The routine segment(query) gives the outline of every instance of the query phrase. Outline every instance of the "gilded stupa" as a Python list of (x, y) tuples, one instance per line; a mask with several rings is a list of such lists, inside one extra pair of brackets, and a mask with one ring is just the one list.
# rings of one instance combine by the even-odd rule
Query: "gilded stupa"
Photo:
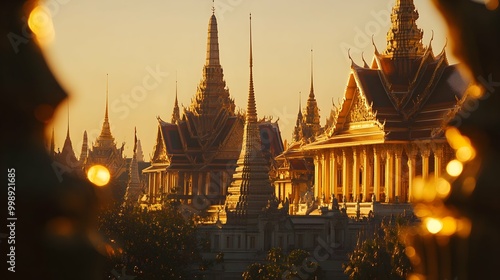
[[(92, 166), (98, 164), (105, 166), (109, 171), (111, 175), (111, 179), (118, 178), (126, 169), (126, 158), (123, 156), (124, 144), (119, 148), (117, 148), (114, 137), (111, 132), (108, 114), (108, 85), (106, 88), (106, 95), (104, 119), (101, 131), (95, 143), (93, 143), (92, 148), (87, 151), (87, 159), (80, 158), (80, 161), (85, 160), (85, 172)], [(88, 145), (85, 141), (82, 145)]]
[(241, 224), (256, 223), (258, 217), (274, 200), (274, 191), (269, 176), (269, 165), (267, 160), (262, 152), (262, 144), (257, 116), (253, 79), (253, 65), (252, 48), (251, 25), (250, 26), (250, 68), (249, 91), (242, 147), (237, 163), (237, 167), (233, 177), (233, 181), (228, 190), (226, 201), (227, 224)]

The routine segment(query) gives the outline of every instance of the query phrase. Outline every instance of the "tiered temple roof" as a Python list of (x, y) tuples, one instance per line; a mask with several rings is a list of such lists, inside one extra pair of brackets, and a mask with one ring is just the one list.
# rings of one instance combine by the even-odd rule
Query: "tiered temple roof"
[[(457, 100), (461, 98), (468, 84), (460, 74), (457, 65), (449, 65), (444, 48), (438, 55), (434, 54), (432, 48), (432, 40), (426, 48), (421, 44), (423, 33), (415, 24), (418, 14), (411, 0), (402, 0), (396, 2), (391, 15), (392, 24), (387, 35), (387, 48), (384, 53), (380, 54), (374, 44), (374, 58), (370, 67), (357, 65), (351, 58), (351, 70), (343, 102), (338, 110), (337, 117), (335, 124), (326, 138), (311, 145), (308, 149), (314, 149), (318, 146), (327, 147), (341, 143), (355, 142), (364, 143), (381, 143), (385, 141), (405, 141), (429, 139), (441, 136), (444, 116), (457, 105)], [(364, 134), (361, 139), (359, 134)]]
[[(101, 132), (96, 141), (88, 151), (85, 167), (87, 169), (96, 164), (104, 165), (110, 172), (112, 178), (118, 178), (126, 169), (126, 161), (123, 155), (124, 143), (122, 144), (121, 148), (117, 148), (114, 137), (111, 132), (108, 114), (108, 86), (106, 91), (105, 114)], [(85, 141), (83, 145), (86, 145)]]

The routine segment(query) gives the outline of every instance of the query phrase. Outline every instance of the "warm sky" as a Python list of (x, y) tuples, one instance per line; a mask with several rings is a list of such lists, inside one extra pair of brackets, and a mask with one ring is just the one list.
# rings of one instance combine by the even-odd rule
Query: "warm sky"
[[(156, 115), (169, 122), (174, 102), (176, 78), (178, 82), (179, 103), (188, 107), (200, 80), (205, 59), (208, 21), (211, 15), (212, 0), (151, 0), (147, 1), (127, 0), (67, 0), (62, 1), (41, 1), (49, 3), (55, 34), (54, 40), (44, 48), (45, 54), (56, 76), (69, 94), (70, 122), (70, 135), (77, 158), (80, 154), (83, 131), (87, 130), (90, 142), (95, 141), (101, 129), (104, 113), (106, 86), (106, 74), (109, 74), (109, 114), (112, 132), (118, 145), (125, 141), (125, 153), (129, 158), (132, 153), (135, 126), (147, 161), (152, 151), (156, 138), (157, 124)], [(332, 98), (336, 103), (343, 95), (351, 64), (347, 57), (347, 49), (351, 47), (351, 54), (355, 62), (362, 65), (361, 51), (367, 61), (371, 62), (374, 49), (371, 43), (372, 34), (380, 53), (386, 48), (386, 35), (390, 22), (388, 15), (395, 0), (308, 0), (216, 0), (215, 4), (219, 35), (220, 59), (227, 84), (238, 108), (246, 108), (248, 89), (248, 14), (252, 13), (254, 80), (258, 115), (278, 117), (283, 139), (290, 140), (298, 109), (299, 93), (305, 106), (310, 85), (310, 49), (314, 48), (314, 86), (323, 126), (331, 108)], [(447, 32), (440, 15), (429, 0), (414, 0), (420, 15), (417, 25), (424, 31), (424, 45), (428, 44), (433, 29), (434, 33), (433, 50), (438, 54), (445, 44)], [(67, 103), (62, 103), (48, 129), (55, 128), (55, 146), (61, 148), (66, 134), (67, 120)], [(447, 54), (451, 63), (456, 63), (448, 46)], [(160, 71), (157, 77), (149, 73)], [(138, 94), (141, 87), (144, 91)]]

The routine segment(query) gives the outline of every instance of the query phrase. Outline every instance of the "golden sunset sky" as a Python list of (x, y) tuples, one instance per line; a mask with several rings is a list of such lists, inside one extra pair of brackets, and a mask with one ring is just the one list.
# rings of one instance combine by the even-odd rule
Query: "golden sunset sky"
[[(66, 134), (68, 102), (70, 110), (70, 134), (76, 155), (80, 154), (83, 132), (87, 130), (90, 144), (95, 141), (100, 131), (104, 115), (106, 87), (106, 74), (109, 74), (109, 114), (112, 132), (118, 145), (125, 141), (125, 153), (129, 158), (132, 153), (135, 126), (147, 161), (155, 143), (157, 127), (156, 115), (169, 122), (171, 117), (177, 79), (179, 103), (188, 107), (200, 81), (205, 60), (208, 22), (212, 12), (212, 0), (146, 0), (48, 0), (41, 3), (51, 14), (55, 35), (52, 41), (43, 47), (44, 53), (55, 75), (71, 97), (58, 108), (53, 121), (48, 126), (48, 132), (55, 128), (55, 146), (62, 148)], [(355, 62), (362, 65), (361, 51), (367, 63), (371, 63), (374, 50), (371, 40), (372, 35), (379, 51), (384, 51), (386, 46), (386, 34), (390, 24), (390, 10), (396, 0), (353, 0), (349, 1), (329, 0), (216, 0), (215, 11), (218, 22), (220, 58), (227, 84), (238, 108), (245, 109), (248, 91), (249, 13), (252, 13), (254, 72), (255, 93), (259, 117), (268, 116), (278, 119), (283, 139), (290, 140), (298, 111), (299, 93), (304, 107), (309, 92), (310, 82), (310, 49), (314, 49), (314, 86), (323, 126), (332, 106), (332, 99), (336, 102), (343, 96), (350, 68), (347, 50), (351, 48), (351, 55)], [(440, 15), (429, 0), (414, 0), (420, 15), (417, 25), (424, 31), (423, 43), (427, 46), (434, 30), (433, 50), (437, 55), (446, 43), (447, 31)], [(457, 63), (448, 44), (447, 51), (450, 63)]]

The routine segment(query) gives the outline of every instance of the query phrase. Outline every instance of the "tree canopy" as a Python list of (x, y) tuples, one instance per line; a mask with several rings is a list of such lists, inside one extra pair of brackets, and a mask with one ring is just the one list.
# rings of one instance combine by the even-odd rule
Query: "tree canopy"
[(175, 207), (167, 204), (160, 210), (147, 212), (138, 209), (126, 208), (116, 206), (103, 211), (99, 217), (99, 230), (105, 239), (105, 249), (107, 257), (106, 279), (146, 279), (150, 280), (159, 279), (193, 279), (198, 269), (193, 265), (201, 262), (198, 243), (196, 237), (196, 227), (193, 221), (184, 219)]
[(267, 252), (265, 263), (252, 263), (242, 275), (244, 280), (271, 280), (294, 279), (316, 279), (313, 277), (321, 275), (321, 270), (317, 261), (314, 260), (307, 251), (300, 249), (293, 250), (287, 255), (284, 254), (281, 248), (273, 248)]
[(359, 241), (354, 250), (349, 256), (349, 261), (343, 265), (344, 271), (352, 280), (370, 279), (391, 280), (404, 280), (412, 270), (409, 258), (405, 255), (405, 246), (400, 237), (404, 232), (405, 227), (409, 226), (411, 219), (405, 216), (399, 216), (394, 219), (384, 220), (381, 224), (380, 229), (374, 233), (373, 237), (365, 239), (364, 241)]

